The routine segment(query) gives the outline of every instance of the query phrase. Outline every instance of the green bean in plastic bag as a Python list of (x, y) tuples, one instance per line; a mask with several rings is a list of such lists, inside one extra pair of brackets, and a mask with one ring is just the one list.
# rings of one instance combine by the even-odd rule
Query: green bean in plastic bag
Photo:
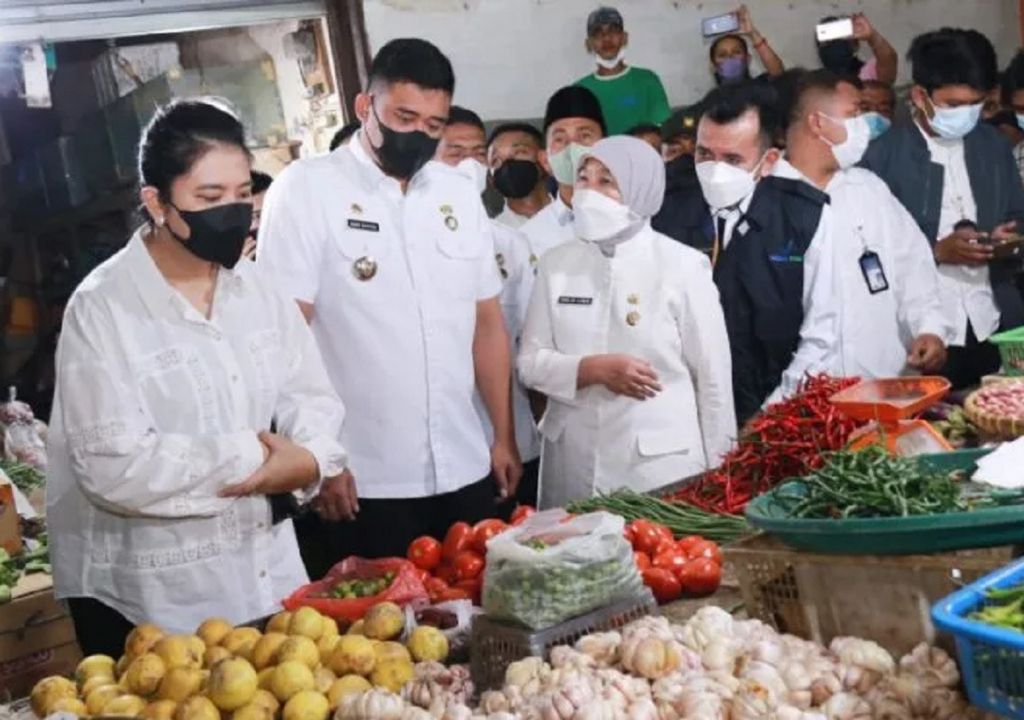
[(519, 624), (533, 630), (549, 627), (594, 610), (630, 598), (643, 596), (643, 583), (634, 561), (632, 548), (624, 537), (624, 519), (606, 512), (597, 512), (570, 518), (564, 510), (558, 509), (535, 514), (520, 526), (495, 537), (488, 542), (482, 606), (490, 618)]

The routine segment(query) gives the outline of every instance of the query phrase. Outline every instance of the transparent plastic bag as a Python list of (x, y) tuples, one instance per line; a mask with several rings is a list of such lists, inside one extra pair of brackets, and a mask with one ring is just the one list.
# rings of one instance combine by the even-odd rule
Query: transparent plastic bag
[(443, 632), (449, 643), (449, 655), (448, 662), (459, 662), (468, 657), (473, 618), (483, 611), (474, 606), (471, 600), (457, 600), (432, 604), (427, 600), (417, 600), (405, 606), (406, 622), (401, 642), (406, 642), (414, 629), (422, 624), (436, 627)]
[(642, 580), (635, 564), (631, 547), (624, 537), (624, 519), (603, 511), (574, 517), (559, 509), (537, 513), (520, 526), (498, 535), (489, 541), (483, 593), (483, 607), (489, 618), (517, 623), (534, 630), (546, 628), (618, 601), (641, 596), (643, 588)]
[(30, 466), (45, 473), (46, 467), (45, 432), (40, 432), (41, 428), (45, 430), (45, 425), (35, 419), (33, 411), (28, 404), (17, 400), (15, 388), (10, 387), (7, 402), (0, 403), (0, 442), (2, 446), (4, 459)]

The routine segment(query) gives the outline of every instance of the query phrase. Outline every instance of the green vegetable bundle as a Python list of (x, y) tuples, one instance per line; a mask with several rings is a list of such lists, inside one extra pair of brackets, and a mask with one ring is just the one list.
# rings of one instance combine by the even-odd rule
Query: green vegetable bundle
[(26, 551), (11, 557), (4, 549), (0, 548), (0, 604), (10, 602), (14, 588), (23, 575), (41, 572), (51, 574), (51, 569), (47, 539), (45, 535), (41, 535), (38, 539), (40, 543), (38, 547), (33, 550)]
[(988, 624), (1024, 632), (1024, 584), (1009, 588), (989, 590), (986, 595), (986, 606), (970, 615), (971, 619)]
[(44, 486), (45, 482), (45, 475), (39, 470), (31, 466), (11, 460), (0, 458), (0, 469), (4, 472), (14, 485), (27, 495)]
[(960, 498), (960, 487), (949, 474), (925, 469), (913, 458), (894, 457), (878, 445), (857, 451), (839, 451), (828, 454), (823, 466), (806, 476), (791, 491), (784, 488), (776, 493), (779, 501), (790, 505), (789, 512), (795, 518), (859, 518), (904, 517), (966, 510), (967, 506)]
[(640, 519), (650, 520), (664, 525), (669, 528), (677, 539), (691, 535), (697, 535), (722, 544), (731, 542), (749, 533), (750, 528), (743, 517), (706, 512), (692, 505), (679, 501), (671, 503), (626, 489), (620, 489), (610, 494), (597, 496), (570, 504), (567, 509), (571, 512), (579, 514), (603, 510), (622, 517), (628, 522)]

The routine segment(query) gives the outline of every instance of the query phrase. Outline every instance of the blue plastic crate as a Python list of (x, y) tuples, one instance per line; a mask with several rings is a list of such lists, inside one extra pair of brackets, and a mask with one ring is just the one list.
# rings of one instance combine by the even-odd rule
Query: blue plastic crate
[(974, 582), (937, 603), (931, 611), (935, 626), (953, 634), (956, 642), (961, 673), (971, 703), (978, 707), (1012, 718), (1024, 719), (1024, 633), (973, 621), (968, 616), (986, 604), (986, 592), (991, 589), (1003, 589), (1024, 583), (1024, 559), (1020, 559)]

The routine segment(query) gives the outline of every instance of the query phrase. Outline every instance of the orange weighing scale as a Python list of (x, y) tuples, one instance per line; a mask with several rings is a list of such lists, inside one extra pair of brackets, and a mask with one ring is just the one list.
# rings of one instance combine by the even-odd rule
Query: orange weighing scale
[(909, 456), (950, 451), (952, 447), (928, 422), (915, 417), (944, 397), (950, 389), (951, 383), (943, 377), (925, 376), (868, 380), (833, 395), (829, 400), (837, 409), (852, 419), (871, 423), (854, 434), (850, 447), (854, 450), (877, 444), (883, 446), (894, 455)]

